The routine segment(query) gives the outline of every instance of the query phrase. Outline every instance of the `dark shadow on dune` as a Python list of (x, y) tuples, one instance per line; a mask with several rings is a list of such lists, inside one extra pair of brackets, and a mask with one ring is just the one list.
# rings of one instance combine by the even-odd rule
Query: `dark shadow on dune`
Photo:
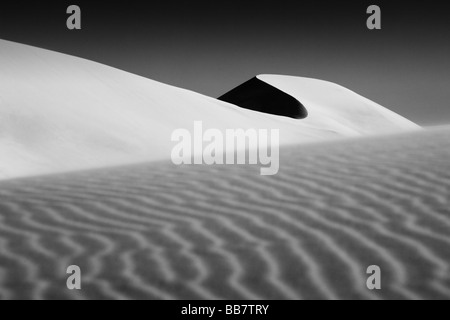
[(219, 100), (234, 104), (240, 107), (261, 112), (298, 119), (303, 119), (307, 117), (308, 113), (306, 109), (298, 100), (286, 93), (260, 80), (256, 76), (250, 80), (244, 83), (218, 98)]

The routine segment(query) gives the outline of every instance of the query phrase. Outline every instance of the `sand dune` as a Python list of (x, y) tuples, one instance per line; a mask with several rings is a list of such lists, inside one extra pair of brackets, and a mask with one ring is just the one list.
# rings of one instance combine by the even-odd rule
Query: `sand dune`
[[(93, 62), (41, 49), (0, 40), (0, 238), (0, 299), (53, 299), (177, 299), (313, 299), (450, 298), (450, 200), (449, 147), (450, 127), (416, 131), (418, 126), (383, 107), (341, 86), (320, 80), (274, 75), (261, 75), (234, 90), (222, 101), (153, 81)], [(189, 129), (199, 119), (207, 129), (279, 129), (281, 147), (280, 172), (274, 176), (260, 176), (256, 166), (174, 166), (170, 160), (172, 131), (181, 128)], [(382, 291), (371, 291), (366, 288), (366, 267), (377, 264), (382, 269)], [(71, 291), (66, 288), (66, 268), (76, 264), (82, 269), (82, 291)]]
[(274, 86), (279, 86), (279, 91), (287, 92), (294, 86), (293, 96), (307, 108), (309, 116), (303, 120), (294, 119), (256, 112), (193, 92), (163, 84), (94, 62), (54, 52), (7, 41), (0, 40), (0, 179), (4, 179), (141, 162), (168, 159), (172, 151), (171, 135), (174, 130), (181, 128), (192, 130), (194, 121), (202, 120), (205, 129), (214, 128), (222, 131), (235, 128), (250, 129), (278, 129), (280, 133), (280, 144), (287, 145), (339, 137), (382, 133), (417, 128), (413, 123), (346, 89), (326, 82), (302, 78), (275, 76), (260, 76)]
[[(0, 182), (0, 298), (65, 298), (172, 299), (176, 298), (283, 299), (339, 298), (374, 299), (397, 298), (401, 299), (450, 298), (450, 126), (399, 135), (288, 147), (282, 149), (280, 173), (275, 176), (259, 176), (257, 167), (241, 166), (195, 166), (177, 167), (164, 162)], [(66, 267), (72, 264), (80, 265), (83, 273), (83, 290), (76, 292), (65, 289)], [(379, 264), (382, 271), (382, 291), (369, 291), (366, 287), (366, 267)]]
[(297, 122), (300, 126), (333, 132), (338, 135), (355, 136), (394, 132), (400, 130), (409, 130), (419, 128), (415, 124), (401, 116), (369, 100), (346, 88), (331, 82), (315, 79), (281, 75), (259, 75), (237, 87), (219, 98), (221, 100), (226, 101), (245, 108), (302, 120)]

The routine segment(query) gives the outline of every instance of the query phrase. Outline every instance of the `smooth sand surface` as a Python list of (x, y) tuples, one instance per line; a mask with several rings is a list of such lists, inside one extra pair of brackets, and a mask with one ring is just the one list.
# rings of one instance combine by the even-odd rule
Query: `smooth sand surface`
[(223, 132), (227, 129), (279, 129), (281, 146), (334, 138), (384, 133), (390, 131), (413, 130), (418, 126), (383, 107), (337, 85), (322, 81), (302, 78), (277, 76), (265, 76), (283, 91), (288, 91), (294, 87), (295, 98), (303, 103), (310, 116), (303, 120), (271, 115), (249, 110), (200, 94), (154, 81), (104, 65), (76, 57), (16, 43), (0, 40), (0, 180), (21, 177), (169, 159), (175, 143), (171, 143), (171, 134), (178, 129), (193, 130), (194, 121), (202, 121), (205, 129), (217, 129)]
[[(367, 299), (396, 298), (403, 299), (450, 298), (450, 126), (411, 133), (290, 147), (281, 150), (280, 172), (275, 176), (259, 176), (259, 167), (239, 166), (188, 166), (180, 167), (164, 162), (0, 182), (0, 298), (53, 298), (66, 299), (107, 298), (130, 299), (219, 298), (236, 299), (272, 298), (276, 299), (345, 298)], [(66, 290), (66, 267), (77, 264), (82, 269), (82, 291)], [(366, 287), (366, 267), (377, 264), (382, 270), (382, 291), (369, 291)]]

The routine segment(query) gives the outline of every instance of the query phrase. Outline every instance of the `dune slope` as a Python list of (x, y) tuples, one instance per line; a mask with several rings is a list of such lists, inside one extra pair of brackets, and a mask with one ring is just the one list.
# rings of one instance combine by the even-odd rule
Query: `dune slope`
[[(398, 135), (282, 148), (280, 172), (275, 177), (259, 176), (257, 168), (245, 166), (195, 166), (177, 167), (166, 161), (150, 164), (0, 182), (0, 298), (117, 298), (121, 299), (138, 298), (173, 299), (178, 298), (247, 298), (296, 299), (300, 298), (413, 299), (450, 298), (450, 127)], [(66, 267), (73, 264), (81, 266), (83, 289), (77, 292), (66, 290)], [(382, 291), (371, 291), (366, 288), (366, 268), (371, 265), (379, 265), (382, 272)]]
[(417, 128), (415, 124), (401, 116), (337, 84), (326, 81), (308, 78), (278, 75), (259, 75), (221, 96), (219, 100), (226, 101), (247, 109), (299, 119), (305, 119), (300, 123), (306, 127), (332, 131), (341, 135), (365, 135), (380, 132), (387, 133), (401, 129), (407, 130)]
[[(98, 168), (113, 165), (165, 159), (169, 158), (173, 144), (170, 140), (173, 130), (180, 128), (192, 129), (195, 120), (203, 121), (205, 129), (214, 128), (221, 130), (239, 128), (280, 129), (280, 144), (285, 145), (336, 137), (382, 133), (393, 130), (414, 129), (415, 125), (373, 103), (349, 91), (342, 90), (330, 84), (309, 79), (275, 76), (259, 77), (284, 92), (288, 92), (305, 105), (310, 116), (303, 120), (293, 119), (247, 110), (232, 104), (147, 79), (100, 64), (71, 56), (7, 41), (0, 40), (0, 179), (59, 172), (89, 168)], [(351, 109), (346, 112), (346, 101)], [(335, 97), (340, 107), (336, 108)], [(316, 90), (312, 96), (310, 88)]]

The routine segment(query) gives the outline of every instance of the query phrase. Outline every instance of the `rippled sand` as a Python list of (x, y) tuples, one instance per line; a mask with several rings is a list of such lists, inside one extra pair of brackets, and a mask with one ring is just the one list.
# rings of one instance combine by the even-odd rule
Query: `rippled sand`
[[(133, 298), (159, 299), (198, 298), (254, 299), (258, 298), (303, 299), (450, 298), (450, 127), (400, 135), (293, 147), (282, 149), (279, 175), (259, 176), (259, 167), (239, 166), (193, 166), (177, 167), (167, 162), (0, 182), (0, 298), (52, 299)], [(372, 292), (366, 288), (366, 267), (379, 264), (382, 272), (382, 290)], [(66, 267), (75, 264), (82, 269), (82, 291), (66, 290)]]

